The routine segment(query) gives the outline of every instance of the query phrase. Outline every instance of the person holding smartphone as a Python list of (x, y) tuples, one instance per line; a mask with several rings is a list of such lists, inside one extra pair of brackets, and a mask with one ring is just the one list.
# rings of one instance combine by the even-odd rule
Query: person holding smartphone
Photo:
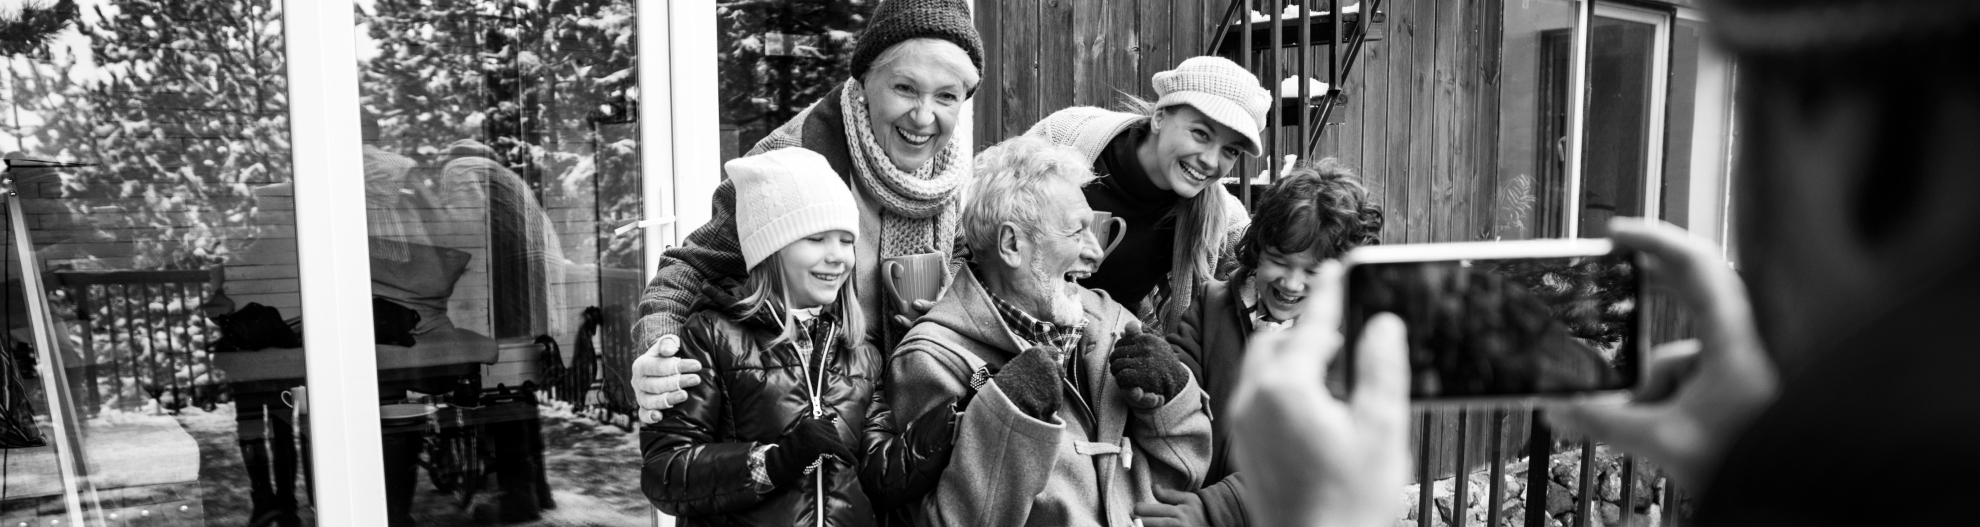
[[(1970, 522), (1971, 510), (1959, 499), (1918, 499), (1919, 488), (1948, 497), (1980, 491), (1972, 474), (1979, 470), (1980, 350), (1962, 328), (1980, 315), (1980, 209), (1970, 206), (1980, 191), (1980, 75), (1980, 5), (1944, 2), (1727, 0), (1711, 5), (1719, 39), (1738, 58), (1742, 125), (1737, 242), (1741, 272), (1731, 270), (1718, 247), (1667, 224), (1630, 219), (1611, 222), (1614, 243), (1646, 254), (1651, 280), (1668, 285), (1695, 316), (1698, 339), (1668, 344), (1651, 352), (1651, 377), (1629, 405), (1565, 406), (1547, 414), (1557, 426), (1645, 457), (1697, 498), (1693, 523), (1701, 525), (1946, 525)], [(1346, 402), (1333, 398), (1314, 378), (1339, 347), (1337, 299), (1318, 298), (1294, 330), (1253, 339), (1231, 404), (1237, 463), (1252, 481), (1250, 498), (1265, 525), (1391, 526), (1400, 511), (1393, 491), (1408, 482), (1409, 372), (1401, 323), (1390, 314), (1374, 317), (1360, 338), (1355, 389)], [(1834, 76), (1836, 63), (1854, 66), (1847, 83)], [(1322, 279), (1339, 279), (1335, 268), (1322, 270)]]

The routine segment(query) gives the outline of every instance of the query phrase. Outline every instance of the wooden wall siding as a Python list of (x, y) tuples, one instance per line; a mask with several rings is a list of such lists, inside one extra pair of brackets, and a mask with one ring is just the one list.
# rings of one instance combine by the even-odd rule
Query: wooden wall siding
[[(1346, 101), (1336, 110), (1316, 155), (1336, 155), (1361, 167), (1363, 180), (1389, 215), (1382, 239), (1389, 243), (1477, 240), (1492, 229), (1497, 183), (1498, 71), (1503, 4), (1492, 0), (1388, 0), (1385, 40), (1367, 43), (1354, 71), (1345, 79)], [(975, 146), (979, 149), (1022, 133), (1046, 114), (1073, 105), (1117, 106), (1123, 93), (1152, 99), (1149, 77), (1201, 52), (1204, 43), (1229, 4), (1222, 0), (1011, 0), (979, 3), (978, 24), (986, 43), (986, 78), (975, 99)], [(1308, 76), (1324, 79), (1328, 61), (1324, 48), (1315, 48), (1308, 56)], [(1296, 127), (1283, 128), (1279, 142), (1284, 152), (1296, 152)], [(1285, 72), (1297, 72), (1296, 51), (1282, 53)], [(1254, 174), (1263, 166), (1254, 161), (1246, 168)], [(1288, 75), (1265, 75), (1272, 84)]]

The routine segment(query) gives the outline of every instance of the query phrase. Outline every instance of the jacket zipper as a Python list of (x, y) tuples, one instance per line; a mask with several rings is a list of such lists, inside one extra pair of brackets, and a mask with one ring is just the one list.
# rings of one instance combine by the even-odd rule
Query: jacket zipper
[[(815, 419), (823, 417), (821, 393), (824, 376), (824, 364), (830, 360), (832, 350), (830, 344), (836, 332), (836, 326), (828, 326), (823, 341), (813, 341), (811, 345), (818, 360), (814, 361), (817, 369), (816, 376), (812, 371), (812, 365), (804, 364), (805, 357), (800, 353), (800, 370), (804, 377), (805, 385), (808, 390), (811, 417)], [(815, 517), (815, 526), (825, 527), (826, 505), (824, 491), (824, 462), (817, 461), (813, 472)], [(807, 333), (806, 338), (811, 338)]]

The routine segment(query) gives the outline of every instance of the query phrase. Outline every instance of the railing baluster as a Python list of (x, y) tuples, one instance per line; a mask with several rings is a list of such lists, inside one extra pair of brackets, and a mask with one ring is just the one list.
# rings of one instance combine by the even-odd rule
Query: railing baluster
[(1417, 525), (1422, 526), (1432, 525), (1431, 520), (1434, 510), (1433, 479), (1434, 473), (1430, 454), (1433, 450), (1434, 440), (1433, 433), (1433, 412), (1426, 410), (1421, 412), (1420, 429), (1420, 439), (1418, 447), (1418, 484)]
[(1282, 161), (1279, 154), (1279, 128), (1284, 125), (1281, 107), (1283, 100), (1282, 86), (1278, 80), (1284, 73), (1282, 62), (1284, 0), (1274, 0), (1271, 4), (1273, 8), (1270, 17), (1271, 25), (1269, 31), (1270, 45), (1266, 54), (1268, 61), (1268, 75), (1264, 78), (1270, 90), (1272, 105), (1267, 115), (1266, 142), (1269, 147), (1264, 149), (1267, 181), (1271, 181), (1278, 175)]
[[(1297, 94), (1298, 98), (1294, 107), (1298, 121), (1296, 138), (1305, 138), (1311, 122), (1308, 110), (1311, 89), (1308, 84), (1310, 55), (1309, 49), (1313, 44), (1311, 25), (1312, 12), (1310, 4), (1313, 0), (1300, 0), (1297, 62), (1298, 83)], [(1303, 156), (1308, 155), (1295, 146), (1296, 154)], [(1333, 50), (1330, 43), (1329, 50)], [(1277, 177), (1276, 172), (1273, 177)]]
[(162, 406), (162, 388), (156, 383), (155, 372), (156, 357), (152, 354), (152, 350), (144, 349), (137, 344), (135, 319), (132, 307), (134, 297), (131, 293), (131, 284), (120, 284), (121, 293), (118, 299), (123, 309), (122, 317), (124, 340), (120, 354), (130, 358), (134, 374), (133, 378), (143, 393)]
[(1468, 408), (1458, 410), (1458, 434), (1453, 465), (1453, 495), (1450, 524), (1459, 527), (1465, 527), (1468, 519), (1467, 508), (1469, 484), (1469, 476), (1467, 451), (1469, 447), (1469, 418), (1470, 412)]
[(1575, 512), (1575, 527), (1588, 527), (1591, 523), (1589, 516), (1595, 511), (1591, 505), (1595, 494), (1594, 481), (1596, 459), (1594, 441), (1584, 438), (1581, 442), (1580, 460), (1581, 459), (1578, 483), (1579, 488), (1576, 499)]
[(1634, 511), (1635, 485), (1635, 460), (1634, 456), (1625, 454), (1621, 459), (1622, 466), (1620, 472), (1621, 484), (1620, 495), (1621, 501), (1619, 505), (1621, 522), (1625, 525), (1629, 524), (1629, 518)]
[(1661, 516), (1666, 527), (1678, 527), (1681, 523), (1680, 504), (1681, 496), (1674, 479), (1670, 478), (1666, 472), (1663, 478), (1664, 483), (1663, 502), (1661, 509)]
[(1485, 527), (1499, 527), (1499, 519), (1500, 511), (1504, 504), (1504, 477), (1505, 461), (1503, 448), (1506, 432), (1507, 413), (1502, 409), (1495, 409), (1490, 420), (1491, 431), (1490, 462), (1487, 503), (1485, 518)]
[(1552, 431), (1546, 427), (1538, 409), (1530, 412), (1529, 419), (1531, 432), (1529, 437), (1528, 450), (1526, 517), (1525, 526), (1530, 527), (1546, 527), (1549, 523), (1547, 496), (1549, 483), (1552, 441)]
[[(1239, 15), (1242, 20), (1239, 52), (1240, 66), (1247, 71), (1253, 71), (1251, 43), (1252, 35), (1252, 24), (1248, 9)], [(1234, 171), (1239, 183), (1239, 198), (1248, 211), (1252, 209), (1252, 204), (1250, 183), (1251, 178), (1248, 173), (1247, 160), (1241, 156)], [(1247, 7), (1254, 3), (1250, 0), (1245, 0)]]
[[(85, 364), (93, 365), (103, 361), (105, 352), (99, 351), (95, 345), (94, 338), (98, 331), (96, 327), (100, 319), (108, 317), (95, 317), (94, 306), (88, 299), (95, 297), (93, 289), (98, 286), (86, 283), (79, 283), (71, 290), (74, 295), (73, 300), (76, 305), (77, 325), (81, 341), (79, 343), (86, 354)], [(109, 392), (114, 396), (122, 393), (121, 371), (122, 367), (112, 352), (108, 357), (107, 369), (109, 373)], [(96, 411), (100, 411), (103, 403), (100, 387), (89, 395)], [(107, 328), (103, 333), (108, 334)]]

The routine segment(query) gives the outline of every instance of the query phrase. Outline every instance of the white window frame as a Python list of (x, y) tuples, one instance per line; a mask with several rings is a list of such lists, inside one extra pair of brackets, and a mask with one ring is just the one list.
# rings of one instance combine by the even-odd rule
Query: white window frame
[[(309, 486), (320, 526), (386, 525), (382, 437), (376, 397), (377, 365), (372, 349), (369, 268), (358, 255), (368, 254), (365, 221), (350, 221), (365, 210), (363, 179), (348, 176), (362, 170), (356, 22), (349, 2), (284, 1), (283, 5), (294, 166), (301, 299), (313, 329), (305, 334), (307, 381), (311, 389), (313, 479)], [(705, 153), (715, 152), (715, 134), (697, 133), (717, 122), (715, 105), (684, 103), (715, 99), (715, 25), (685, 22), (714, 20), (714, 5), (706, 1), (641, 4), (636, 18), (640, 58), (635, 67), (641, 93), (641, 159), (645, 217), (661, 228), (646, 229), (646, 270), (650, 275), (662, 248), (678, 244), (685, 233), (708, 220), (710, 196), (719, 180), (719, 158)], [(655, 525), (673, 524), (656, 512)], [(674, 177), (683, 173), (707, 177)]]
[(1669, 12), (1602, 1), (1578, 2), (1578, 20), (1573, 34), (1575, 50), (1570, 83), (1570, 106), (1574, 111), (1570, 118), (1569, 163), (1566, 172), (1568, 183), (1568, 201), (1564, 225), (1566, 238), (1580, 237), (1581, 196), (1588, 97), (1587, 74), (1591, 54), (1590, 31), (1595, 17), (1650, 24), (1655, 27), (1652, 46), (1648, 129), (1646, 133), (1646, 160), (1643, 177), (1644, 185), (1642, 208), (1644, 218), (1661, 219), (1661, 194), (1664, 172), (1665, 137), (1671, 45), (1671, 27), (1676, 18)]
[(310, 389), (313, 480), (309, 484), (320, 526), (386, 525), (387, 521), (381, 428), (376, 397), (377, 369), (371, 333), (370, 274), (362, 256), (367, 254), (363, 179), (351, 175), (362, 172), (358, 61), (355, 18), (349, 1), (283, 1), (291, 138), (293, 149), (300, 297), (311, 328), (304, 335), (306, 379)]

